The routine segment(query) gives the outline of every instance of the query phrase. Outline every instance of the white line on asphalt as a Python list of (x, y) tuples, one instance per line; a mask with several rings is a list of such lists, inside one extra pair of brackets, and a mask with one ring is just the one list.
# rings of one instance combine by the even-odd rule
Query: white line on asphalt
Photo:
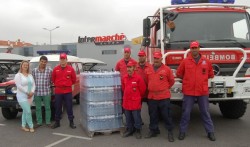
[(54, 135), (58, 135), (67, 137), (71, 137), (75, 138), (88, 140), (92, 140), (92, 138), (85, 137), (77, 136), (66, 134), (57, 133), (53, 133)]
[(92, 138), (90, 138), (84, 137), (71, 135), (67, 134), (57, 133), (53, 133), (51, 134), (56, 135), (62, 136), (66, 137), (53, 143), (46, 146), (44, 147), (53, 147), (53, 146), (58, 144), (71, 138), (75, 138), (88, 140), (92, 140)]
[(67, 137), (65, 138), (64, 138), (60, 140), (46, 146), (44, 147), (53, 147), (53, 146), (58, 144), (62, 142), (71, 138), (72, 137)]
[(5, 126), (5, 124), (0, 124), (0, 126)]

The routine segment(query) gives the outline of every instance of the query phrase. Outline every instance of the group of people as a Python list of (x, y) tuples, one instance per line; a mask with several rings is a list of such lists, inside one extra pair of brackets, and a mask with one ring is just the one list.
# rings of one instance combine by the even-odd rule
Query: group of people
[[(171, 105), (170, 100), (171, 96), (170, 89), (174, 84), (175, 82), (172, 70), (167, 66), (162, 63), (162, 53), (157, 51), (153, 53), (153, 63), (152, 65), (146, 62), (146, 54), (142, 49), (138, 54), (139, 60), (138, 64), (134, 59), (131, 58), (131, 48), (124, 48), (124, 58), (118, 61), (116, 65), (115, 70), (120, 72), (122, 81), (123, 100), (122, 105), (126, 119), (126, 130), (123, 135), (124, 138), (134, 134), (137, 139), (142, 138), (141, 131), (142, 127), (141, 108), (143, 99), (147, 99), (149, 117), (150, 117), (149, 131), (145, 138), (156, 137), (160, 132), (158, 125), (160, 115), (163, 120), (168, 133), (168, 138), (169, 142), (174, 142), (174, 137), (173, 132), (174, 126), (171, 114)], [(208, 88), (208, 79), (214, 77), (212, 66), (209, 60), (202, 56), (199, 52), (200, 46), (198, 41), (194, 41), (190, 43), (190, 55), (182, 61), (177, 70), (176, 76), (182, 79), (182, 91), (184, 96), (182, 106), (182, 114), (179, 126), (179, 133), (178, 140), (185, 140), (188, 125), (190, 120), (190, 113), (195, 102), (197, 102), (199, 106), (199, 110), (201, 111), (201, 117), (209, 140), (214, 141), (216, 140), (214, 133), (214, 126), (209, 111), (209, 104), (208, 97), (209, 93)]]
[[(72, 86), (76, 81), (76, 76), (75, 72), (73, 68), (67, 64), (67, 55), (63, 53), (60, 56), (59, 65), (52, 70), (51, 68), (47, 66), (48, 60), (47, 56), (41, 56), (39, 61), (39, 65), (30, 72), (29, 61), (22, 61), (20, 65), (20, 70), (15, 76), (14, 80), (17, 87), (17, 92), (16, 96), (19, 104), (23, 110), (22, 117), (22, 125), (21, 129), (26, 132), (35, 132), (35, 128), (41, 127), (43, 125), (42, 112), (42, 103), (44, 104), (45, 112), (45, 122), (46, 126), (54, 129), (60, 127), (60, 122), (62, 111), (62, 104), (64, 100), (66, 107), (69, 121), (69, 125), (72, 129), (76, 128), (76, 127), (73, 121), (74, 118), (72, 106)], [(51, 121), (51, 86), (54, 85), (55, 100), (54, 104), (55, 112), (55, 122), (52, 126)], [(36, 107), (36, 123), (34, 126), (32, 118), (31, 106), (34, 100)]]
[[(168, 141), (173, 143), (174, 139), (173, 131), (174, 127), (171, 114), (171, 105), (170, 100), (171, 96), (170, 89), (175, 82), (172, 70), (167, 66), (162, 63), (163, 58), (161, 52), (153, 52), (153, 65), (146, 62), (146, 54), (142, 49), (138, 54), (138, 62), (131, 58), (131, 48), (124, 48), (124, 58), (118, 61), (116, 65), (115, 70), (120, 72), (121, 76), (123, 96), (122, 105), (126, 119), (126, 130), (123, 135), (124, 138), (134, 134), (137, 139), (142, 138), (141, 131), (143, 122), (141, 116), (142, 99), (147, 99), (149, 117), (150, 117), (149, 131), (145, 138), (149, 138), (156, 137), (160, 132), (158, 125), (160, 115), (163, 120), (168, 133)], [(20, 70), (15, 76), (15, 81), (17, 88), (17, 92), (16, 96), (19, 103), (23, 110), (22, 117), (22, 125), (21, 129), (26, 132), (34, 132), (34, 129), (43, 126), (42, 111), (42, 100), (45, 108), (45, 120), (46, 126), (54, 129), (60, 127), (60, 122), (62, 111), (62, 106), (63, 100), (66, 106), (69, 121), (69, 125), (72, 129), (76, 128), (73, 120), (74, 118), (72, 106), (72, 86), (76, 81), (76, 75), (74, 69), (67, 64), (67, 55), (63, 53), (60, 56), (59, 65), (52, 69), (47, 66), (48, 60), (46, 56), (41, 56), (38, 67), (32, 70), (30, 75), (29, 61), (22, 61), (20, 65)], [(182, 140), (185, 138), (192, 108), (196, 101), (198, 104), (201, 115), (208, 139), (215, 142), (214, 130), (214, 126), (209, 113), (208, 90), (208, 79), (214, 77), (212, 66), (209, 60), (204, 57), (199, 53), (200, 47), (199, 42), (194, 41), (190, 43), (190, 49), (191, 53), (187, 58), (182, 61), (177, 70), (176, 76), (182, 79), (182, 91), (184, 96), (182, 106), (182, 114), (179, 127), (179, 134), (178, 139)], [(54, 105), (55, 109), (55, 123), (51, 126), (51, 86), (54, 85), (55, 101)], [(31, 105), (34, 100), (36, 107), (36, 125), (33, 125), (31, 110)]]

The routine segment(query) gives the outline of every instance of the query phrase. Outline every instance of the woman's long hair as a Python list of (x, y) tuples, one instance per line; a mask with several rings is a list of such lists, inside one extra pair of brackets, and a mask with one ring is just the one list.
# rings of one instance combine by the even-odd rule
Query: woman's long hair
[(23, 60), (20, 65), (20, 67), (19, 72), (22, 73), (23, 71), (22, 72), (22, 67), (23, 63), (28, 63), (28, 68), (27, 73), (29, 74), (30, 67), (29, 66), (29, 61), (25, 60)]

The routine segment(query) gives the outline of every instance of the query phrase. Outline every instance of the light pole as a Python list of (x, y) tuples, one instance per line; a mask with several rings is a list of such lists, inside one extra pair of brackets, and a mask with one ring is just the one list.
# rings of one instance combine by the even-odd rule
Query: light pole
[(61, 26), (58, 26), (52, 29), (44, 28), (42, 29), (46, 30), (50, 32), (50, 49), (52, 44), (52, 39), (51, 32), (56, 29), (60, 27)]

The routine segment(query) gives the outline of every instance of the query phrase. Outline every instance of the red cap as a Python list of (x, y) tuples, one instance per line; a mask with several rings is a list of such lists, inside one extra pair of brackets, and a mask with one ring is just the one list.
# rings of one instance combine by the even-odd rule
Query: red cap
[(130, 54), (131, 50), (130, 48), (129, 48), (124, 48), (124, 52), (129, 52)]
[(60, 59), (67, 59), (67, 54), (63, 53), (61, 54), (60, 55)]
[(138, 56), (146, 56), (146, 55), (145, 51), (141, 50), (140, 52), (139, 50)]
[(159, 51), (155, 52), (154, 51), (153, 57), (156, 58), (162, 58), (162, 56), (161, 52), (157, 52)]
[(194, 41), (190, 43), (190, 49), (193, 48), (198, 48), (200, 46), (198, 41)]
[(127, 66), (134, 66), (136, 64), (132, 61), (129, 61), (127, 64)]

